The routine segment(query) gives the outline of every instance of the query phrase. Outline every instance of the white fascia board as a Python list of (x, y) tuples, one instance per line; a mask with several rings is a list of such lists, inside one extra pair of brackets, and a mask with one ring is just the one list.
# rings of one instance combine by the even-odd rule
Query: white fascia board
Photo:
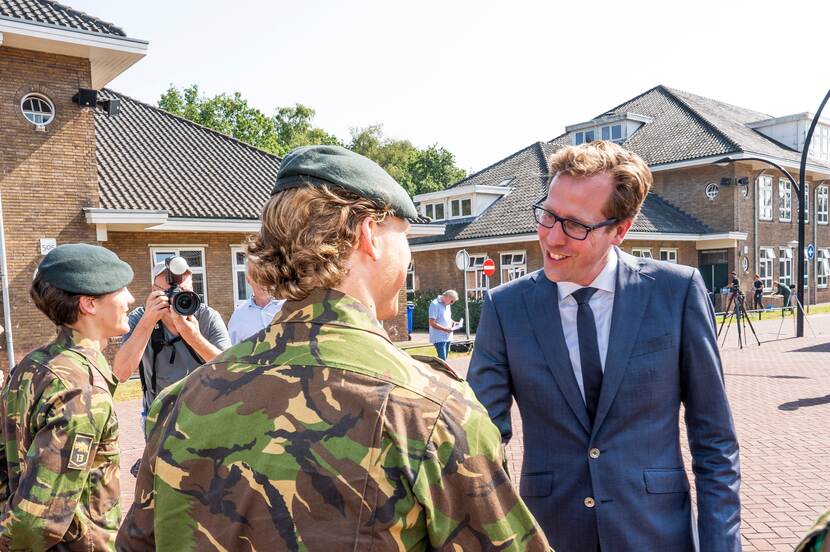
[(647, 116), (629, 112), (621, 114), (614, 114), (566, 126), (565, 129), (566, 133), (578, 130), (600, 126), (604, 126), (611, 123), (629, 120), (644, 123), (649, 123), (653, 121), (653, 118)]
[(139, 53), (143, 54), (147, 52), (148, 41), (85, 30), (72, 29), (50, 24), (20, 20), (15, 18), (0, 16), (0, 32), (4, 32), (48, 40), (134, 53)]
[(442, 199), (471, 195), (475, 194), (505, 196), (514, 188), (507, 186), (481, 185), (474, 185), (472, 186), (462, 186), (439, 191), (422, 194), (417, 195), (413, 198), (415, 202), (427, 202)]
[(261, 220), (227, 219), (207, 219), (185, 218), (168, 218), (166, 222), (147, 229), (148, 231), (161, 232), (199, 232), (222, 233), (255, 233), (259, 231), (261, 227)]
[(445, 234), (445, 225), (439, 224), (411, 224), (407, 232), (407, 236), (411, 238), (418, 237), (432, 236)]
[(84, 208), (86, 222), (90, 224), (105, 224), (109, 226), (111, 230), (120, 225), (158, 225), (166, 222), (168, 218), (168, 211), (132, 209), (116, 209), (94, 208)]
[[(411, 252), (415, 252), (474, 247), (526, 242), (535, 242), (539, 239), (536, 233), (527, 233), (510, 236), (499, 236), (473, 239), (410, 245)], [(748, 234), (744, 232), (730, 232), (714, 234), (692, 234), (645, 232), (629, 232), (624, 241), (707, 241), (727, 239), (740, 240), (746, 240)]]
[[(761, 154), (756, 154), (749, 152), (743, 152), (739, 153), (724, 154), (691, 160), (675, 162), (649, 166), (650, 172), (656, 172), (691, 167), (712, 165), (714, 161), (728, 157), (732, 157), (735, 161), (739, 161), (747, 157), (753, 157), (774, 162), (786, 168), (795, 170), (797, 172), (800, 167), (798, 162), (794, 161)], [(808, 171), (827, 174), (830, 178), (830, 167), (813, 164), (808, 162), (805, 169)], [(769, 169), (774, 170), (770, 165)]]

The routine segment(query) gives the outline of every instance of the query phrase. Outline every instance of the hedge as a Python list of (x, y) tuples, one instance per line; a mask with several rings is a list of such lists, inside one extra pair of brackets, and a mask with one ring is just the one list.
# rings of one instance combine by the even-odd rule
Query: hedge
[[(428, 330), (428, 316), (429, 304), (442, 292), (437, 290), (430, 290), (426, 291), (418, 291), (408, 293), (407, 299), (414, 304), (413, 321), (413, 330)], [(470, 299), (468, 303), (469, 309), (469, 320), (465, 320), (465, 325), (469, 324), (470, 332), (475, 333), (478, 323), (483, 302), (480, 300), (474, 300)], [(452, 317), (454, 321), (465, 317), (464, 308), (463, 296), (451, 306)], [(464, 333), (463, 328), (457, 333)]]

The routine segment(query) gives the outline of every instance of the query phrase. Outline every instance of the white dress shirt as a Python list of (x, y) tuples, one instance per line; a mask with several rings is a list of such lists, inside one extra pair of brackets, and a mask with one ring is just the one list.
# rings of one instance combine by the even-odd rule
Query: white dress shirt
[(232, 344), (234, 345), (268, 326), (279, 311), (285, 301), (272, 298), (265, 306), (261, 307), (257, 305), (252, 295), (246, 302), (240, 304), (234, 311), (230, 319), (228, 326), (228, 330)]
[(589, 301), (589, 305), (593, 312), (597, 333), (597, 341), (603, 372), (608, 347), (616, 282), (616, 271), (619, 260), (616, 251), (612, 246), (609, 252), (606, 265), (589, 286), (583, 286), (570, 282), (557, 282), (561, 323), (573, 370), (580, 392), (585, 400), (579, 348), (579, 341), (577, 329), (577, 319), (578, 305), (572, 293), (583, 287), (592, 287), (597, 289)]

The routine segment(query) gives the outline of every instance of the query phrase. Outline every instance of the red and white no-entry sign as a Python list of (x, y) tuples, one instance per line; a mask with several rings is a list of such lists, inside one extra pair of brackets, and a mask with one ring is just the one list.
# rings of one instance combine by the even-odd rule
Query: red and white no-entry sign
[(496, 269), (495, 267), (495, 263), (492, 258), (487, 258), (484, 262), (482, 266), (483, 268), (483, 272), (486, 276), (491, 277), (494, 275)]

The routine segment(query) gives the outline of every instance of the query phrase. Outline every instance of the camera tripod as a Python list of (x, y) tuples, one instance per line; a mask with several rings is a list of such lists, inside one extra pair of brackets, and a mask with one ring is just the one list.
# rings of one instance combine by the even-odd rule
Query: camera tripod
[[(785, 317), (785, 313), (788, 308), (794, 316), (794, 325), (795, 323), (795, 316), (796, 308), (800, 308), (804, 313), (805, 311), (803, 305), (799, 300), (795, 293), (792, 292), (786, 304), (781, 308), (781, 320), (776, 338), (779, 339), (783, 326)], [(812, 333), (814, 338), (816, 337), (816, 333), (812, 326), (807, 316), (805, 314), (804, 318)]]
[(726, 329), (721, 347), (725, 343), (732, 320), (736, 321), (738, 336), (739, 348), (742, 348), (747, 339), (746, 325), (748, 324), (751, 331), (758, 345), (760, 346), (760, 342), (745, 307), (745, 297), (742, 292), (737, 291), (729, 295), (729, 300), (720, 326), (717, 334), (719, 338), (728, 318), (729, 322)]

